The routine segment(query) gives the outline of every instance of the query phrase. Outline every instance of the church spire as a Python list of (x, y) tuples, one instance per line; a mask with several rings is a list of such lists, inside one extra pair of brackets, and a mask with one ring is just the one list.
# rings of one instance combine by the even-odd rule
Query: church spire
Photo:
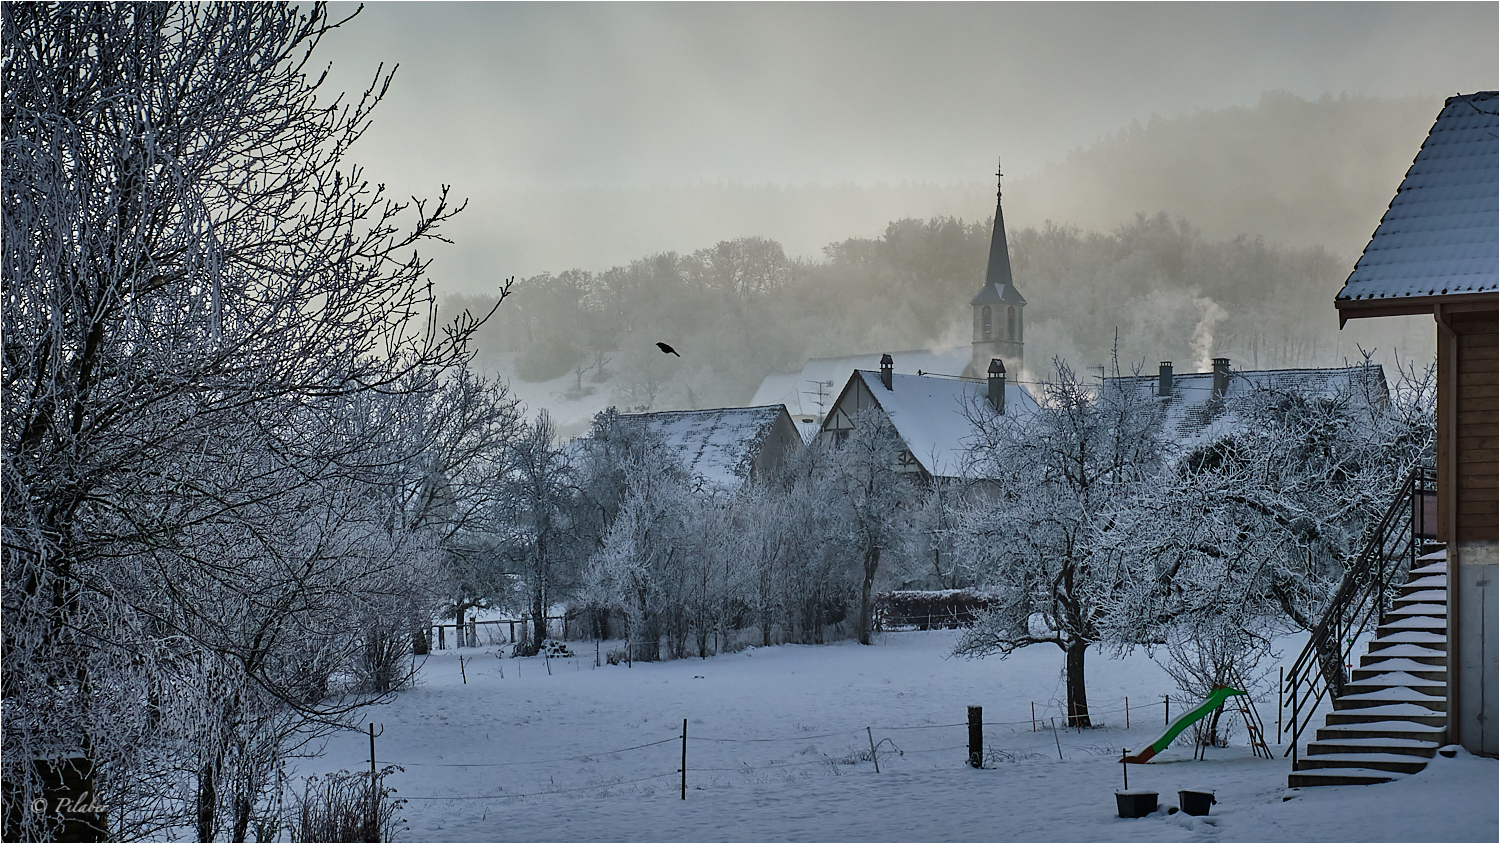
[(1003, 169), (997, 169), (997, 203), (984, 285), (971, 302), (974, 320), (973, 355), (963, 374), (967, 377), (981, 377), (994, 358), (1009, 361), (1011, 371), (1020, 372), (1023, 366), (1023, 311), (1026, 303), (1014, 284), (1003, 214)]
[(1001, 301), (1023, 305), (1025, 301), (1014, 286), (1003, 215), (1002, 190), (1003, 169), (997, 167), (997, 205), (984, 287), (971, 301), (971, 305), (979, 305), (989, 302)]

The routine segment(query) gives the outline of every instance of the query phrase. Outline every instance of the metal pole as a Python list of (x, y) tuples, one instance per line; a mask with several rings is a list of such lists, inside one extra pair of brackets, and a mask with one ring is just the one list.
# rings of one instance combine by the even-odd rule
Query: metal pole
[(681, 787), (681, 799), (685, 801), (685, 794), (687, 743), (687, 732), (688, 722), (685, 717), (683, 721), (682, 744)]
[(880, 772), (878, 762), (878, 756), (876, 752), (876, 748), (871, 730), (871, 728), (867, 725), (867, 736), (869, 740), (872, 752), (872, 760), (874, 763), (877, 775)]
[(1284, 682), (1284, 667), (1278, 667), (1278, 699), (1277, 720), (1278, 732), (1277, 736), (1278, 744), (1281, 744), (1282, 734), (1282, 729)]

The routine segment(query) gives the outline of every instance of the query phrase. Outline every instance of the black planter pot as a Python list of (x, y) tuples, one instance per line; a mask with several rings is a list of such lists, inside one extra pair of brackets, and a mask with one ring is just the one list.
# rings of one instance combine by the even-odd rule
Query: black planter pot
[(1158, 801), (1158, 792), (1152, 791), (1116, 791), (1118, 816), (1122, 818), (1139, 818), (1148, 815), (1157, 809)]
[(1205, 816), (1210, 814), (1210, 806), (1216, 801), (1213, 792), (1182, 790), (1179, 794), (1179, 807), (1185, 814), (1193, 816)]

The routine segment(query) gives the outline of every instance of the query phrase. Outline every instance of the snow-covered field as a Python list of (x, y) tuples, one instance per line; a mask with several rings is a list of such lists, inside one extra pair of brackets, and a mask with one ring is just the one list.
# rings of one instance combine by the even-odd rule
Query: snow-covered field
[[(1174, 713), (1184, 705), (1166, 675), (1142, 654), (1116, 661), (1090, 652), (1088, 683), (1097, 728), (1082, 732), (1032, 728), (1031, 704), (1044, 726), (1059, 712), (1062, 652), (1052, 646), (1033, 646), (1004, 661), (947, 659), (954, 631), (886, 633), (876, 645), (778, 646), (709, 658), (595, 668), (592, 644), (584, 644), (572, 661), (500, 658), (494, 648), (442, 651), (427, 659), (418, 687), (367, 713), (379, 732), (376, 762), (404, 766), (390, 781), (405, 799), (406, 840), (620, 841), (1494, 841), (1499, 839), (1497, 762), (1461, 754), (1393, 784), (1287, 790), (1288, 761), (1254, 758), (1240, 726), (1230, 748), (1207, 750), (1207, 761), (1193, 761), (1191, 745), (1173, 747), (1146, 766), (1130, 766), (1130, 787), (1160, 791), (1163, 811), (1140, 820), (1116, 818), (1114, 791), (1121, 787), (1120, 749), (1139, 750), (1162, 730), (1164, 694), (1172, 694)], [(332, 739), (323, 758), (303, 760), (302, 773), (368, 768), (369, 737), (350, 733)], [(990, 764), (981, 771), (966, 766), (966, 709), (982, 705)], [(1207, 818), (1165, 813), (1181, 789), (1214, 791), (1218, 801)], [(683, 719), (687, 719), (687, 797), (679, 798)], [(1274, 734), (1275, 699), (1259, 704)], [(869, 759), (871, 740), (879, 745), (879, 774)], [(1125, 728), (1125, 697), (1130, 700), (1130, 729)]]

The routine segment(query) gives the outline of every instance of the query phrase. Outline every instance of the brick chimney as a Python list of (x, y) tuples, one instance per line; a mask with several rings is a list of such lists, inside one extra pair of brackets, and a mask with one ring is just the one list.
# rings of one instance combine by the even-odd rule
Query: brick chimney
[(1174, 387), (1173, 363), (1169, 361), (1162, 361), (1159, 366), (1159, 376), (1158, 395), (1164, 397), (1173, 395)]
[(1006, 371), (1001, 358), (992, 358), (987, 371), (988, 399), (994, 410), (998, 414), (1003, 415), (1005, 411), (1005, 397)]
[(1212, 362), (1213, 366), (1213, 396), (1220, 399), (1226, 395), (1229, 381), (1230, 366), (1228, 358), (1214, 358)]
[(880, 379), (886, 390), (893, 390), (892, 373), (893, 375), (893, 358), (888, 352), (882, 355), (880, 362)]

